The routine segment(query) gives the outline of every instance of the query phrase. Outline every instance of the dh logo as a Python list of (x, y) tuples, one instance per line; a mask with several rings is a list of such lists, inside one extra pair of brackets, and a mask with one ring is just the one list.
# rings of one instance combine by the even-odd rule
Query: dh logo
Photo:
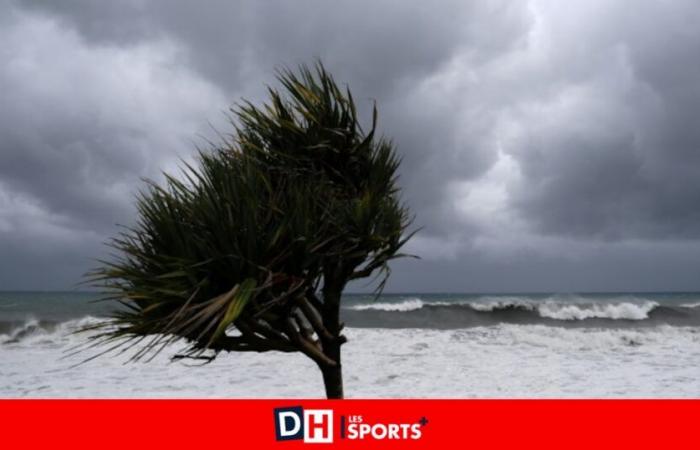
[(300, 406), (274, 409), (275, 427), (276, 440), (280, 441), (302, 439), (306, 443), (333, 443), (333, 410), (305, 410)]

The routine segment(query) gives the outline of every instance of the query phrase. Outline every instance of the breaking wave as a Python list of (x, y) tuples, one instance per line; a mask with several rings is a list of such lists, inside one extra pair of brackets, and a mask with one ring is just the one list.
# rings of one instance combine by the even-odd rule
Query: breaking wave
[(344, 319), (351, 325), (355, 326), (399, 328), (408, 327), (431, 328), (456, 328), (504, 323), (557, 325), (562, 326), (630, 326), (667, 324), (671, 325), (688, 326), (700, 325), (700, 303), (669, 306), (654, 301), (633, 299), (608, 302), (564, 299), (551, 299), (537, 300), (519, 297), (483, 297), (475, 300), (441, 301), (426, 301), (419, 298), (409, 298), (394, 302), (383, 302), (354, 305), (344, 308)]
[[(583, 297), (553, 297), (537, 299), (520, 296), (486, 296), (463, 299), (424, 299), (416, 296), (393, 300), (389, 298), (376, 302), (346, 303), (341, 312), (343, 321), (350, 327), (365, 328), (389, 328), (457, 329), (506, 324), (529, 325), (540, 325), (571, 328), (622, 328), (664, 325), (700, 327), (700, 302), (692, 302), (670, 305), (648, 299), (625, 297), (596, 301)], [(31, 317), (23, 321), (0, 321), (0, 345), (65, 344), (70, 341), (83, 342), (86, 336), (73, 334), (79, 329), (106, 320), (95, 316), (86, 316), (64, 321), (39, 320)]]
[(395, 311), (410, 311), (422, 308), (424, 305), (423, 301), (417, 298), (412, 298), (396, 303), (376, 303), (356, 305), (348, 307), (348, 309), (359, 311), (370, 310)]
[(4, 322), (0, 321), (0, 345), (41, 343), (42, 344), (64, 344), (70, 341), (80, 342), (81, 340), (85, 340), (85, 336), (79, 336), (74, 333), (87, 326), (93, 325), (104, 321), (105, 319), (87, 316), (82, 318), (64, 321), (65, 322), (43, 321), (33, 318), (29, 318), (23, 322)]
[(693, 303), (688, 303), (680, 305), (681, 307), (688, 308), (700, 308), (700, 302), (695, 302)]

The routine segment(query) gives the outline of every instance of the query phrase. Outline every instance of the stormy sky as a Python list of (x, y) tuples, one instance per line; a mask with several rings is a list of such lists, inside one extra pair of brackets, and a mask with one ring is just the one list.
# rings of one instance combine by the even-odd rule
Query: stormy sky
[(700, 4), (696, 1), (531, 0), (527, 1), (246, 1), (124, 0), (117, 2), (0, 0), (0, 289), (70, 289), (105, 251), (104, 240), (134, 219), (133, 196), (145, 177), (158, 178), (161, 170), (174, 171), (181, 159), (191, 159), (195, 146), (227, 129), (223, 112), (242, 97), (258, 102), (264, 99), (264, 84), (274, 84), (275, 68), (322, 59), (338, 80), (350, 84), (360, 109), (369, 114), (373, 99), (379, 104), (381, 132), (393, 138), (403, 159), (400, 184), (421, 230), (407, 249), (423, 259), (395, 262), (388, 290), (446, 292), (700, 290), (700, 26)]

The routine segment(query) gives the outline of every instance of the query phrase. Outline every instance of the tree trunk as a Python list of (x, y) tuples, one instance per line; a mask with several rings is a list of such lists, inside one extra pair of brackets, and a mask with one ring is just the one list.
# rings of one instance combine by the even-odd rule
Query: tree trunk
[(337, 362), (337, 366), (329, 366), (321, 367), (327, 399), (343, 399), (344, 395), (343, 390), (342, 367), (341, 363), (340, 344), (336, 344), (330, 345), (328, 349), (324, 348), (324, 353)]
[(324, 298), (324, 309), (322, 314), (322, 318), (324, 326), (330, 333), (332, 337), (331, 339), (322, 340), (323, 353), (338, 364), (331, 366), (326, 366), (320, 367), (323, 377), (326, 393), (328, 399), (343, 399), (343, 388), (341, 354), (341, 346), (345, 340), (341, 338), (342, 326), (339, 319), (341, 295), (345, 284), (344, 279), (338, 280), (327, 276), (324, 280), (324, 286), (323, 290)]

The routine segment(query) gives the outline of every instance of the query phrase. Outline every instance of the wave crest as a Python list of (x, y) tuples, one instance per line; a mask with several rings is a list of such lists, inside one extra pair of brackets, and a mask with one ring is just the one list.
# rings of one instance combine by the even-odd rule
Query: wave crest
[(87, 316), (62, 322), (51, 322), (41, 321), (34, 318), (28, 318), (24, 322), (13, 328), (6, 334), (0, 334), (0, 344), (6, 345), (13, 344), (30, 344), (35, 341), (40, 340), (44, 342), (61, 342), (74, 336), (75, 332), (87, 326), (93, 325), (104, 322), (107, 319), (90, 316)]
[(550, 300), (536, 301), (511, 297), (509, 298), (488, 298), (476, 301), (437, 302), (426, 302), (418, 298), (405, 299), (399, 302), (383, 302), (350, 306), (345, 309), (357, 311), (364, 311), (371, 310), (391, 312), (406, 312), (415, 311), (425, 308), (467, 308), (476, 312), (484, 313), (514, 310), (519, 310), (525, 312), (535, 312), (542, 318), (567, 321), (593, 319), (632, 320), (644, 320), (649, 318), (649, 313), (660, 305), (656, 302), (648, 301), (637, 303), (629, 302), (607, 303), (585, 303)]
[(583, 305), (574, 304), (568, 305), (546, 302), (542, 305), (538, 305), (537, 310), (541, 317), (559, 320), (583, 320), (595, 318), (619, 320), (644, 320), (649, 318), (649, 313), (660, 305), (651, 301), (647, 301), (641, 304), (625, 302), (621, 303), (602, 304), (598, 303)]
[(411, 298), (395, 303), (382, 302), (367, 304), (355, 305), (347, 307), (347, 309), (358, 311), (372, 310), (401, 312), (417, 310), (423, 308), (425, 304), (421, 299), (415, 298)]

